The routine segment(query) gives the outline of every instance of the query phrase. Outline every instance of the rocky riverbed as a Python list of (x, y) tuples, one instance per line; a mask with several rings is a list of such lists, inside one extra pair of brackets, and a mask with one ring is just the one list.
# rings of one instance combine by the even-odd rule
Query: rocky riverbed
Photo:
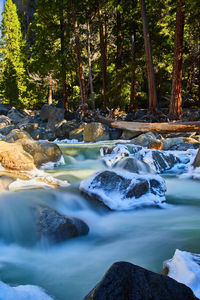
[[(0, 234), (0, 247), (2, 255), (0, 259), (0, 270), (1, 280), (0, 297), (5, 300), (20, 299), (55, 299), (59, 300), (100, 299), (193, 299), (200, 297), (199, 268), (199, 257), (200, 249), (198, 240), (199, 222), (200, 153), (199, 148), (200, 137), (198, 133), (171, 134), (163, 135), (150, 132), (133, 137), (127, 131), (119, 132), (97, 122), (80, 123), (75, 120), (66, 120), (62, 109), (46, 106), (39, 112), (19, 111), (13, 108), (0, 116)], [(106, 271), (115, 261), (129, 261), (114, 264), (100, 281)], [(153, 272), (161, 273), (163, 268), (165, 275), (159, 275)]]

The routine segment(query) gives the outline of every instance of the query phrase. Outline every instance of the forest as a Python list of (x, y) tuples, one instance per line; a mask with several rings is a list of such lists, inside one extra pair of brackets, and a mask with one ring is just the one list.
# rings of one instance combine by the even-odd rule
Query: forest
[(196, 0), (148, 0), (117, 0), (103, 1), (85, 0), (81, 1), (71, 0), (37, 0), (35, 5), (33, 19), (27, 21), (27, 15), (18, 9), (12, 0), (7, 0), (4, 7), (1, 29), (0, 54), (0, 102), (18, 108), (39, 109), (46, 102), (56, 104), (72, 111), (85, 104), (92, 109), (97, 108), (101, 110), (119, 108), (126, 111), (134, 111), (140, 108), (149, 108), (151, 112), (155, 113), (164, 108), (169, 110), (169, 119), (181, 119), (182, 107), (196, 108), (200, 106), (200, 2)]

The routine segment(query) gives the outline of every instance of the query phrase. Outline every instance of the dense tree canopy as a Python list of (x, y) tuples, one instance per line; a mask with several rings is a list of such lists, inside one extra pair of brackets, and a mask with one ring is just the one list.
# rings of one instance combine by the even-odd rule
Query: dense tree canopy
[[(15, 106), (23, 105), (32, 108), (40, 107), (46, 101), (57, 103), (71, 109), (75, 109), (81, 104), (87, 102), (89, 106), (103, 108), (109, 107), (114, 108), (118, 106), (123, 109), (149, 108), (148, 74), (146, 66), (145, 47), (141, 9), (141, 4), (146, 2), (139, 0), (116, 0), (102, 1), (85, 0), (81, 1), (53, 0), (37, 0), (33, 22), (23, 27), (23, 16), (18, 13), (16, 7), (11, 0), (7, 0), (4, 9), (2, 27), (1, 50), (1, 70), (0, 77), (1, 87), (0, 100)], [(172, 105), (172, 94), (178, 90), (184, 105), (198, 106), (200, 102), (200, 23), (199, 19), (200, 5), (198, 0), (173, 1), (149, 0), (146, 4), (146, 21), (148, 26), (152, 56), (153, 68), (155, 76), (156, 90), (159, 107), (169, 108), (171, 97), (171, 115), (176, 105)], [(178, 28), (177, 12), (179, 7), (181, 12), (184, 16), (184, 32), (182, 48), (182, 62), (180, 66), (179, 78), (182, 89), (178, 89), (173, 77), (177, 75), (175, 67), (179, 44), (176, 38)], [(181, 116), (175, 114), (174, 119)]]

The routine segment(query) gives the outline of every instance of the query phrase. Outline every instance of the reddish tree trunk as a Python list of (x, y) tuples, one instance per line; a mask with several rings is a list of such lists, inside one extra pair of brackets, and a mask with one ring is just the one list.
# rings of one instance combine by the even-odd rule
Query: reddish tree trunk
[(135, 58), (135, 35), (132, 35), (132, 66), (131, 82), (131, 86), (130, 101), (130, 111), (137, 110), (137, 104), (136, 99), (137, 99), (136, 82), (136, 75)]
[(103, 90), (104, 106), (105, 108), (108, 104), (107, 89), (107, 54), (106, 43), (104, 34), (102, 18), (101, 14), (101, 10), (100, 7), (98, 12), (99, 22), (99, 28), (100, 44), (101, 58), (102, 66), (103, 84)]
[(91, 44), (90, 39), (90, 24), (88, 20), (87, 25), (87, 50), (88, 58), (89, 74), (90, 89), (91, 93), (92, 107), (94, 109), (95, 109), (95, 105), (94, 90), (93, 84), (92, 67), (92, 62), (90, 44)]
[(144, 36), (145, 52), (146, 58), (147, 71), (148, 79), (149, 102), (149, 110), (154, 114), (157, 108), (157, 98), (155, 80), (154, 71), (153, 67), (153, 63), (151, 47), (150, 38), (148, 28), (147, 16), (146, 15), (145, 2), (144, 0), (140, 0), (140, 4), (142, 17), (143, 28)]
[(173, 70), (172, 87), (170, 109), (169, 115), (170, 119), (181, 119), (182, 115), (182, 102), (181, 91), (182, 71), (182, 67), (183, 45), (184, 23), (185, 12), (184, 9), (184, 2), (181, 0), (177, 0), (176, 22), (175, 36), (174, 49), (174, 61)]
[(68, 96), (67, 89), (66, 72), (66, 65), (65, 48), (65, 22), (63, 13), (64, 5), (62, 0), (62, 4), (60, 7), (60, 32), (61, 50), (61, 69), (63, 89), (63, 95), (64, 105), (65, 109), (68, 109)]
[[(116, 64), (117, 72), (117, 96), (116, 94), (118, 104), (120, 105), (121, 99), (122, 81), (122, 43), (122, 16), (120, 11), (118, 8), (117, 13), (117, 17), (116, 30), (117, 40), (116, 38), (117, 51)], [(121, 1), (122, 0), (118, 0), (117, 4), (119, 5)]]
[(72, 1), (72, 7), (73, 19), (75, 35), (76, 52), (77, 58), (78, 69), (79, 79), (80, 84), (81, 98), (82, 104), (85, 104), (86, 102), (86, 96), (85, 87), (84, 76), (82, 67), (81, 56), (80, 46), (80, 42), (78, 34), (78, 26), (76, 16), (74, 3)]

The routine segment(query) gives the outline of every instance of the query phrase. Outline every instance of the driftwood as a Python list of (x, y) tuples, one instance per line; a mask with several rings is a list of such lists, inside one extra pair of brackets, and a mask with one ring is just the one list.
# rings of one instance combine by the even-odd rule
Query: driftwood
[(200, 121), (192, 122), (180, 122), (150, 123), (135, 122), (117, 121), (111, 119), (99, 116), (97, 118), (96, 116), (96, 121), (100, 122), (109, 126), (113, 128), (115, 128), (123, 130), (127, 130), (133, 132), (157, 132), (161, 133), (176, 132), (196, 132), (200, 131)]
[(116, 128), (133, 132), (150, 132), (148, 131), (155, 132), (163, 133), (172, 132), (195, 132), (200, 131), (200, 121), (194, 122), (186, 122), (166, 123), (147, 123), (133, 122), (117, 121), (113, 121), (110, 126), (113, 128)]

